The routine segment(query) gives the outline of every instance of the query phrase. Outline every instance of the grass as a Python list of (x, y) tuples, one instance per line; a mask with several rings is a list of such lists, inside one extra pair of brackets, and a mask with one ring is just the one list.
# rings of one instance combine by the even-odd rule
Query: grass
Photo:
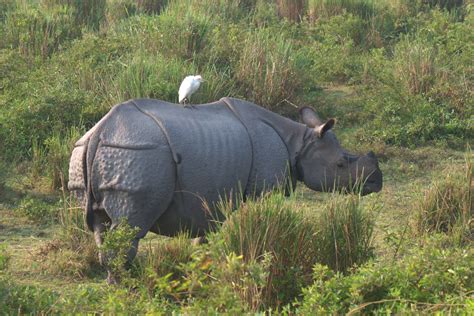
[(473, 216), (472, 211), (474, 200), (472, 194), (473, 174), (471, 157), (468, 156), (464, 168), (460, 170), (446, 170), (443, 172), (446, 177), (433, 183), (425, 192), (423, 199), (420, 203), (416, 221), (416, 229), (419, 234), (431, 234), (436, 232), (453, 233), (457, 238), (461, 242), (472, 239), (472, 234)]
[[(465, 144), (472, 139), (472, 27), (474, 10), (457, 0), (409, 1), (318, 0), (304, 1), (258, 0), (101, 1), (45, 0), (41, 2), (0, 0), (0, 217), (0, 313), (142, 313), (211, 314), (276, 313), (419, 312), (472, 313), (472, 274), (465, 268), (472, 259), (472, 201), (472, 175), (464, 169)], [(108, 287), (104, 284), (105, 270), (98, 265), (97, 248), (90, 233), (84, 228), (83, 213), (64, 189), (71, 143), (99, 120), (114, 104), (133, 97), (151, 97), (176, 102), (176, 89), (185, 74), (199, 73), (207, 81), (193, 97), (193, 102), (206, 103), (227, 95), (244, 98), (295, 118), (293, 104), (314, 106), (323, 118), (336, 117), (340, 124), (334, 129), (344, 148), (362, 154), (374, 149), (384, 174), (384, 188), (379, 194), (362, 197), (315, 193), (300, 186), (294, 196), (288, 199), (276, 194), (263, 197), (259, 202), (248, 201), (203, 245), (190, 245), (186, 234), (173, 239), (149, 235), (142, 242), (135, 265), (124, 276), (122, 286)], [(124, 233), (111, 246), (127, 241)]]
[[(264, 205), (271, 205), (288, 218), (313, 218), (325, 214), (323, 206), (330, 207), (339, 205), (331, 194), (315, 193), (301, 187), (289, 201), (280, 196), (268, 196), (263, 204), (250, 205), (226, 224), (220, 234), (227, 246), (223, 248), (219, 243), (220, 238), (211, 239), (209, 247), (227, 250), (223, 253), (206, 250), (208, 246), (192, 246), (186, 236), (170, 239), (149, 235), (142, 243), (132, 277), (144, 283), (150, 300), (155, 300), (157, 306), (172, 308), (177, 301), (190, 299), (198, 305), (188, 305), (186, 310), (195, 312), (212, 307), (199, 304), (201, 298), (209, 301), (212, 296), (216, 305), (218, 296), (224, 306), (222, 311), (240, 306), (254, 311), (263, 309), (262, 302), (279, 298), (281, 304), (286, 300), (284, 296), (267, 297), (276, 289), (281, 296), (285, 288), (287, 295), (296, 295), (293, 287), (301, 272), (287, 268), (298, 263), (290, 264), (287, 260), (313, 260), (309, 252), (311, 239), (305, 247), (288, 246), (298, 240), (279, 233), (280, 229), (294, 235), (305, 231), (312, 232), (327, 226), (297, 224), (298, 229), (291, 229), (293, 220), (279, 228), (274, 224), (286, 222), (275, 220), (270, 211), (266, 217)], [(54, 310), (63, 310), (65, 302), (79, 310), (76, 304), (81, 296), (84, 301), (109, 297), (111, 301), (97, 309), (104, 311), (125, 311), (127, 307), (119, 303), (123, 290), (107, 290), (104, 283), (105, 273), (98, 265), (96, 247), (90, 234), (85, 231), (80, 213), (68, 201), (67, 213), (61, 213), (61, 224), (35, 224), (19, 213), (5, 208), (0, 208), (2, 229), (0, 239), (8, 244), (6, 250), (10, 257), (6, 274), (15, 279), (15, 285), (9, 284), (11, 288), (25, 284), (36, 289), (29, 301), (44, 300), (60, 288), (61, 293), (55, 300)], [(363, 205), (383, 205), (375, 219), (374, 241), (372, 245), (378, 258), (392, 258), (398, 250), (397, 258), (410, 249), (411, 240), (403, 234), (403, 225), (399, 219), (416, 219), (411, 209), (414, 202), (420, 199), (419, 191), (429, 188), (432, 176), (448, 164), (463, 168), (462, 153), (453, 153), (454, 160), (444, 157), (442, 152), (425, 148), (409, 156), (403, 151), (389, 149), (390, 155), (381, 167), (385, 171), (386, 179), (384, 190), (380, 195), (363, 197)], [(406, 165), (419, 164), (423, 169), (401, 179), (406, 169), (399, 169), (401, 163)], [(260, 224), (266, 218), (272, 229), (259, 231), (260, 226), (248, 216), (261, 216)], [(280, 254), (279, 250), (304, 251), (308, 256), (295, 256)], [(253, 240), (260, 240), (257, 248), (245, 246)], [(238, 230), (242, 224), (256, 229)], [(243, 245), (247, 251), (244, 257), (239, 258)], [(230, 288), (220, 287), (216, 284), (235, 284)], [(289, 208), (301, 210), (295, 214), (290, 213)], [(429, 156), (432, 163), (423, 165)], [(353, 197), (342, 198), (349, 203)], [(284, 263), (286, 268), (282, 271), (279, 265)], [(303, 263), (302, 267), (310, 268), (313, 266)], [(144, 304), (139, 297), (135, 297), (136, 301)], [(63, 225), (72, 229), (63, 231)], [(311, 275), (306, 280), (303, 284), (312, 280)], [(268, 288), (269, 279), (274, 284)], [(314, 209), (319, 204), (321, 209)], [(232, 247), (231, 240), (236, 241)], [(239, 298), (236, 302), (234, 294)]]

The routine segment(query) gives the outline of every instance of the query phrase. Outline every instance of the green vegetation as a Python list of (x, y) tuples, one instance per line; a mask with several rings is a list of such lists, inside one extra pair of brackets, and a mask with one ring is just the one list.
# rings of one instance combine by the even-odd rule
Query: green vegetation
[(348, 276), (333, 272), (325, 266), (319, 265), (314, 266), (314, 284), (304, 289), (302, 302), (297, 312), (308, 315), (313, 313), (322, 314), (333, 313), (340, 314), (359, 311), (366, 313), (383, 313), (387, 312), (398, 313), (412, 313), (417, 311), (431, 313), (439, 311), (470, 314), (473, 310), (472, 292), (474, 276), (472, 270), (472, 261), (474, 254), (471, 249), (460, 249), (456, 248), (440, 249), (439, 244), (434, 243), (425, 247), (403, 255), (403, 259), (392, 262), (388, 261), (377, 261), (361, 267), (354, 273)]
[(464, 172), (448, 173), (445, 179), (434, 183), (426, 192), (421, 204), (417, 218), (417, 225), (418, 233), (423, 234), (437, 232), (447, 232), (457, 236), (461, 242), (466, 238), (470, 240), (474, 231), (471, 226), (473, 225), (473, 211), (474, 201), (472, 189), (473, 178), (472, 161), (468, 160)]
[[(473, 183), (472, 152), (467, 145), (474, 137), (473, 67), (474, 45), (474, 6), (464, 0), (237, 0), (84, 0), (0, 0), (0, 227), (0, 314), (47, 313), (227, 313), (234, 314), (264, 312), (311, 314), (318, 313), (473, 313)], [(74, 142), (114, 105), (130, 98), (148, 97), (176, 102), (178, 85), (186, 74), (200, 73), (207, 81), (193, 97), (193, 102), (212, 102), (226, 95), (246, 99), (296, 119), (294, 104), (312, 106), (324, 117), (336, 117), (340, 123), (335, 130), (344, 147), (354, 151), (375, 150), (384, 173), (384, 189), (380, 194), (365, 196), (314, 193), (300, 187), (289, 199), (278, 192), (234, 205), (223, 203), (221, 209), (229, 219), (207, 236), (208, 244), (192, 245), (186, 233), (174, 238), (146, 236), (131, 270), (123, 270), (124, 256), (134, 230), (126, 224), (107, 234), (102, 251), (116, 256), (109, 264), (121, 278), (121, 285), (105, 286), (106, 272), (99, 265), (97, 247), (83, 220), (83, 212), (66, 190), (69, 156)]]

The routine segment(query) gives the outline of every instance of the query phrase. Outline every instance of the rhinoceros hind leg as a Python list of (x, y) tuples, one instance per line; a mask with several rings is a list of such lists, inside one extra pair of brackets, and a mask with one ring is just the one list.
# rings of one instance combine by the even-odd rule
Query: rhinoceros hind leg
[[(103, 209), (95, 209), (93, 215), (93, 228), (94, 238), (96, 243), (99, 248), (102, 246), (105, 232), (107, 228), (111, 225), (111, 220)], [(105, 266), (105, 257), (102, 251), (99, 249), (99, 261), (101, 265)]]
[[(156, 191), (149, 191), (130, 192), (122, 191), (109, 191), (103, 193), (102, 204), (111, 220), (111, 224), (110, 229), (113, 230), (120, 226), (124, 219), (132, 229), (138, 228), (137, 232), (128, 251), (125, 268), (129, 268), (137, 253), (139, 240), (145, 236), (153, 224), (164, 211), (170, 202), (161, 204), (162, 199)], [(109, 266), (107, 269), (109, 274), (108, 283), (115, 283), (119, 280), (111, 273)], [(104, 261), (110, 261), (114, 255), (113, 253), (108, 253)]]
[[(136, 238), (131, 241), (131, 246), (127, 254), (127, 260), (125, 264), (125, 269), (130, 269), (133, 260), (136, 256), (138, 249), (139, 240), (140, 239)], [(119, 277), (109, 268), (111, 267), (107, 267), (107, 272), (108, 274), (107, 279), (107, 283), (110, 285), (118, 284), (120, 281)], [(110, 256), (106, 259), (111, 260)]]

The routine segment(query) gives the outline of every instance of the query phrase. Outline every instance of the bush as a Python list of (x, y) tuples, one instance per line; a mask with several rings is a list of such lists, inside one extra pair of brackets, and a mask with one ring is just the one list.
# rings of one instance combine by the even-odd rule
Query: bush
[(472, 107), (468, 101), (472, 92), (466, 89), (472, 79), (472, 67), (465, 68), (467, 54), (472, 54), (472, 46), (463, 41), (464, 28), (471, 22), (449, 24), (449, 13), (433, 10), (429, 16), (433, 19), (420, 26), (415, 33), (404, 36), (395, 46), (393, 52), (382, 50), (373, 50), (368, 57), (365, 72), (363, 98), (366, 102), (364, 117), (371, 132), (366, 134), (390, 144), (406, 146), (413, 146), (435, 141), (442, 141), (451, 145), (458, 146), (473, 137), (472, 120)]
[(57, 220), (58, 212), (58, 208), (57, 204), (53, 204), (44, 201), (44, 200), (30, 196), (22, 199), (17, 209), (19, 213), (26, 216), (31, 220), (38, 223), (48, 223)]
[[(175, 285), (184, 277), (185, 273), (183, 267), (190, 263), (196, 250), (187, 234), (184, 233), (176, 237), (160, 239), (157, 244), (149, 244), (145, 246), (141, 246), (142, 251), (144, 248), (144, 255), (139, 255), (131, 273), (138, 278), (140, 283), (151, 293), (160, 295), (162, 291), (166, 295), (173, 293), (173, 281)], [(146, 241), (141, 241), (142, 244)]]
[[(43, 150), (46, 146), (45, 141), (55, 133), (59, 135), (68, 135), (69, 129), (78, 130), (71, 126), (81, 126), (81, 109), (90, 102), (90, 95), (83, 91), (78, 89), (66, 78), (58, 74), (54, 68), (47, 69), (39, 70), (30, 75), (30, 82), (21, 84), (18, 90), (21, 98), (7, 104), (4, 108), (0, 109), (0, 123), (3, 127), (0, 132), (5, 150), (2, 154), (5, 158), (12, 160), (20, 158), (32, 158), (33, 154), (31, 146), (35, 141)], [(38, 94), (28, 93), (29, 89), (34, 89)]]
[(323, 265), (314, 265), (314, 284), (304, 289), (302, 302), (297, 304), (297, 313), (306, 314), (323, 314), (332, 313), (341, 314), (350, 312), (377, 313), (414, 313), (439, 311), (449, 313), (462, 313), (472, 311), (472, 299), (468, 295), (474, 285), (474, 274), (471, 267), (474, 253), (471, 249), (441, 249), (437, 243), (433, 242), (425, 248), (415, 249), (400, 260), (389, 262), (380, 261), (367, 264), (358, 269), (356, 273), (345, 276), (339, 273), (335, 273)]
[(349, 14), (344, 15), (336, 16), (315, 27), (311, 34), (315, 38), (311, 46), (303, 46), (302, 50), (310, 57), (312, 66), (308, 69), (310, 73), (309, 77), (317, 82), (348, 82), (354, 75), (360, 71), (359, 60), (354, 55), (356, 49), (354, 40), (360, 35), (357, 34), (362, 26), (362, 20)]
[(129, 226), (125, 218), (124, 218), (116, 228), (108, 231), (104, 234), (104, 241), (101, 246), (100, 250), (106, 260), (105, 264), (107, 268), (117, 280), (123, 280), (130, 276), (129, 270), (126, 270), (126, 266), (128, 257), (128, 252), (132, 246), (132, 242), (140, 228), (135, 227), (133, 228)]

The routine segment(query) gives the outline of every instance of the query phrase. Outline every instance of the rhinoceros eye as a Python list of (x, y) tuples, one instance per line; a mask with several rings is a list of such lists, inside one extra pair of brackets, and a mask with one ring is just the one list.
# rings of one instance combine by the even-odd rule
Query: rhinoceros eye
[(347, 160), (343, 158), (344, 159), (339, 159), (336, 164), (338, 166), (336, 167), (342, 168), (344, 167), (347, 161)]

